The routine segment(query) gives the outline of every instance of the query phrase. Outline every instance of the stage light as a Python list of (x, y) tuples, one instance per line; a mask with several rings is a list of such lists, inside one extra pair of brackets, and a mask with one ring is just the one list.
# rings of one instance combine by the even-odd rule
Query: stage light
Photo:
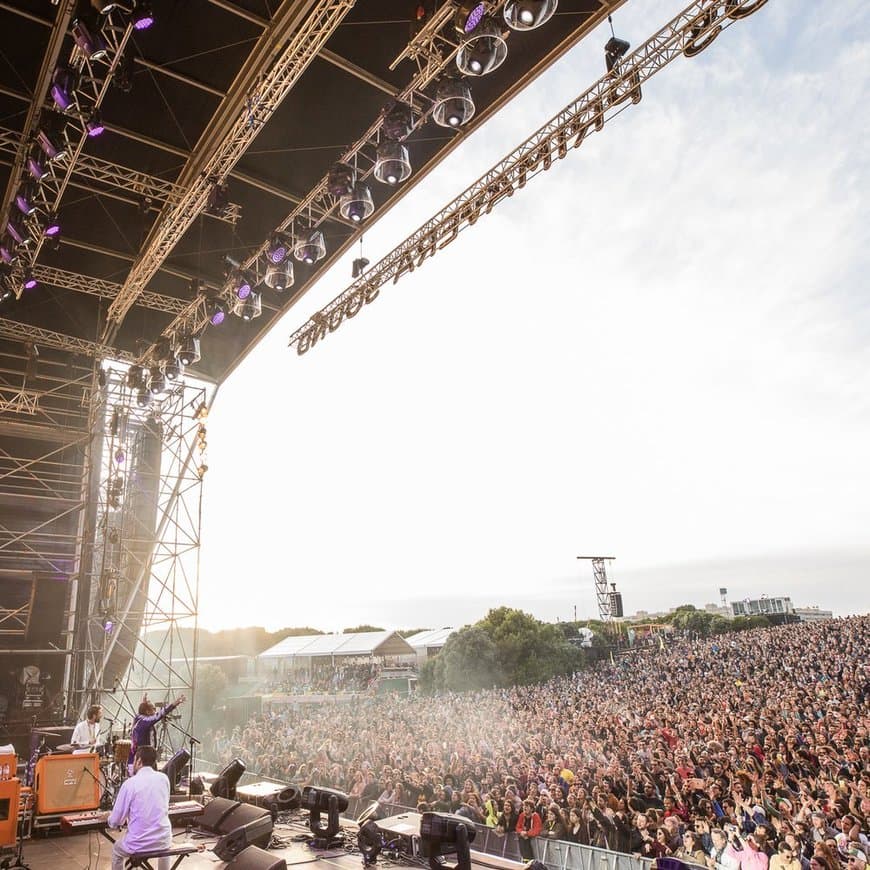
[(294, 257), (299, 261), (311, 265), (325, 257), (326, 250), (324, 237), (320, 230), (311, 230), (298, 239), (294, 247)]
[(382, 131), (387, 138), (394, 140), (403, 140), (413, 131), (414, 115), (411, 107), (402, 102), (396, 101), (385, 115), (382, 125)]
[(126, 374), (126, 384), (132, 389), (141, 389), (144, 385), (144, 371), (142, 367), (138, 365), (131, 365)]
[(76, 44), (87, 59), (92, 60), (99, 60), (104, 58), (107, 53), (107, 47), (100, 34), (92, 32), (84, 20), (79, 18), (74, 21), (72, 26), (71, 33)]
[(235, 312), (242, 320), (248, 322), (260, 316), (262, 311), (262, 297), (259, 292), (253, 291), (248, 298), (238, 303)]
[(103, 623), (103, 629), (106, 634), (111, 634), (114, 629), (114, 621), (110, 618), (106, 618)]
[(630, 42), (612, 36), (605, 45), (605, 54), (606, 68), (608, 73), (612, 72), (619, 61), (627, 52), (630, 47)]
[(61, 123), (55, 120), (50, 122), (39, 130), (36, 137), (37, 143), (50, 162), (66, 158), (68, 151), (68, 143)]
[(151, 396), (148, 390), (144, 385), (137, 390), (137, 405), (141, 408), (147, 407), (151, 401)]
[(463, 74), (475, 76), (483, 76), (495, 70), (503, 63), (507, 56), (507, 44), (498, 25), (492, 18), (487, 17), (465, 38), (456, 56), (456, 65)]
[(14, 248), (14, 242), (8, 239), (4, 239), (2, 245), (0, 245), (0, 260), (7, 265), (13, 264), (17, 258)]
[(377, 149), (374, 174), (378, 181), (393, 186), (405, 180), (411, 175), (412, 170), (406, 146), (397, 141), (386, 140), (381, 142)]
[(454, 26), (457, 31), (462, 34), (468, 34), (475, 30), (485, 16), (486, 8), (485, 2), (477, 2), (477, 0), (464, 0), (459, 5), (454, 16)]
[(33, 214), (37, 208), (37, 202), (36, 197), (37, 191), (35, 186), (31, 181), (21, 186), (16, 194), (15, 201), (18, 208), (24, 215), (28, 216)]
[(34, 289), (38, 285), (38, 281), (29, 270), (25, 272), (23, 283), (23, 289), (28, 290)]
[(276, 233), (270, 239), (267, 251), (267, 257), (270, 263), (277, 265), (282, 263), (286, 260), (290, 253), (290, 240), (284, 233)]
[(469, 87), (463, 82), (457, 79), (445, 78), (439, 84), (437, 88), (432, 113), (432, 117), (436, 124), (443, 127), (456, 128), (465, 124), (474, 116), (475, 108)]
[(100, 112), (95, 109), (90, 114), (86, 122), (87, 135), (92, 138), (102, 135), (105, 130), (105, 126), (102, 121)]
[(61, 227), (58, 219), (55, 213), (50, 213), (47, 218), (43, 231), (43, 233), (46, 237), (53, 238), (57, 237), (60, 233)]
[(279, 292), (283, 292), (294, 285), (294, 269), (292, 260), (288, 260), (278, 265), (273, 265), (268, 267), (264, 278), (264, 283), (271, 288)]
[(357, 182), (350, 193), (341, 198), (339, 210), (341, 216), (356, 223), (360, 223), (370, 216), (374, 211), (374, 205), (369, 187), (363, 182)]
[(12, 239), (18, 244), (21, 245), (26, 244), (29, 240), (29, 236), (23, 224), (20, 223), (10, 215), (7, 224), (7, 231)]
[(166, 386), (166, 380), (162, 369), (160, 365), (154, 365), (149, 369), (148, 388), (153, 395), (159, 394), (165, 390)]
[(353, 168), (340, 162), (333, 165), (328, 173), (327, 182), (327, 188), (330, 194), (336, 197), (340, 197), (348, 194), (351, 192), (356, 181), (356, 174)]
[(5, 280), (0, 281), (0, 303), (6, 302), (15, 297), (15, 295), (13, 291)]
[(190, 753), (186, 748), (182, 747), (176, 751), (173, 755), (164, 765), (161, 769), (161, 772), (166, 775), (170, 783), (170, 792), (174, 792), (178, 789), (181, 777), (188, 766), (190, 761)]
[(125, 461), (126, 457), (125, 453), (123, 449), (119, 447), (116, 451), (114, 455), (114, 460), (117, 465), (122, 465)]
[(146, 0), (136, 0), (131, 16), (134, 28), (138, 31), (146, 30), (154, 24), (154, 17), (151, 3)]
[(378, 854), (382, 851), (383, 841), (380, 830), (375, 821), (369, 819), (360, 826), (357, 837), (357, 845), (363, 857), (363, 866), (366, 867), (376, 863)]
[(179, 343), (175, 352), (175, 356), (179, 363), (186, 367), (194, 364), (201, 359), (200, 344), (200, 338), (193, 336), (185, 336)]
[[(340, 829), (339, 813), (347, 809), (348, 805), (348, 796), (344, 793), (333, 789), (310, 786), (304, 786), (302, 794), (302, 807), (309, 810), (309, 828), (315, 836), (328, 842), (333, 839)], [(323, 810), (327, 812), (327, 821), (325, 825), (321, 824), (320, 815)]]
[(164, 373), (167, 380), (171, 383), (178, 381), (184, 373), (184, 368), (178, 360), (174, 359), (168, 359), (164, 365)]
[(92, 7), (100, 14), (106, 14), (118, 7), (120, 4), (114, 0), (91, 0)]
[(237, 270), (230, 273), (227, 284), (228, 289), (238, 298), (242, 300), (247, 299), (252, 291), (252, 282), (250, 277), (247, 273)]
[(40, 181), (47, 175), (48, 171), (44, 164), (40, 160), (36, 152), (34, 151), (28, 156), (27, 163), (28, 172), (35, 181)]
[(52, 75), (50, 94), (55, 105), (60, 111), (65, 111), (72, 105), (76, 87), (76, 72), (66, 65), (60, 64), (55, 69)]
[(558, 5), (558, 0), (507, 0), (503, 9), (504, 20), (511, 29), (518, 31), (526, 31), (535, 29), (546, 23), (554, 14)]
[(470, 870), (471, 866), (469, 845), (475, 838), (476, 830), (472, 822), (467, 818), (449, 813), (426, 812), (422, 814), (420, 825), (420, 856), (429, 859), (430, 869), (437, 870), (448, 866), (442, 859), (443, 855), (456, 854), (457, 862), (454, 866), (458, 870)]
[(236, 796), (236, 787), (239, 780), (246, 769), (244, 762), (239, 758), (235, 758), (226, 765), (220, 772), (217, 778), (210, 787), (210, 791), (213, 797), (220, 797), (234, 800)]
[(353, 260), (352, 267), (352, 277), (354, 280), (360, 276), (370, 264), (370, 261), (364, 257), (360, 257)]
[(211, 298), (206, 303), (206, 309), (209, 321), (213, 326), (218, 326), (222, 324), (226, 317), (226, 309), (223, 303), (217, 298)]

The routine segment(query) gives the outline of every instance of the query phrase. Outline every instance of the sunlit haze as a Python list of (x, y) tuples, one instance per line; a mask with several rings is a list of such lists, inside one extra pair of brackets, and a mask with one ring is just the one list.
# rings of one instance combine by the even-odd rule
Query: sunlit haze
[[(628, 612), (717, 601), (720, 585), (735, 599), (767, 593), (849, 614), (870, 608), (870, 472), (870, 299), (868, 295), (870, 10), (858, 0), (809, 5), (803, 0), (776, 0), (732, 27), (696, 59), (678, 58), (644, 87), (643, 99), (479, 222), (301, 358), (286, 345), (289, 334), (349, 283), (354, 247), (269, 334), (220, 389), (208, 425), (209, 456), (203, 503), (200, 622), (205, 627), (311, 625), (329, 631), (369, 622), (392, 629), (471, 623), (497, 605), (519, 606), (546, 620), (595, 616), (591, 569), (577, 554), (608, 554)], [(363, 253), (374, 263), (602, 74), (607, 27), (599, 28), (462, 145), (364, 236)], [(630, 0), (613, 16), (616, 32), (637, 46), (684, 6), (682, 2)]]

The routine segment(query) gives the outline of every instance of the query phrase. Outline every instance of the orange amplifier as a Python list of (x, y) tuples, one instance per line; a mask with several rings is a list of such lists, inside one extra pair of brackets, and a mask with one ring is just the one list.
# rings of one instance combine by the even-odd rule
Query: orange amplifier
[(12, 846), (16, 845), (19, 810), (20, 780), (14, 778), (0, 781), (0, 847)]
[(85, 754), (60, 754), (44, 756), (37, 761), (35, 769), (34, 790), (36, 797), (36, 811), (38, 815), (65, 813), (96, 809), (100, 803), (99, 756), (91, 753)]

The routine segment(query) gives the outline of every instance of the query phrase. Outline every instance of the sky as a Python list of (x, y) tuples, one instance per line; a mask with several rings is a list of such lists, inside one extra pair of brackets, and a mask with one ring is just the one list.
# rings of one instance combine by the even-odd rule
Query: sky
[[(720, 586), (734, 599), (777, 594), (843, 614), (870, 610), (870, 296), (868, 292), (870, 7), (857, 0), (810, 6), (803, 0), (771, 0), (760, 12), (730, 28), (698, 57), (677, 59), (644, 86), (643, 99), (397, 284), (302, 358), (286, 345), (290, 333), (350, 283), (350, 255), (337, 263), (275, 327), (222, 387), (208, 421), (209, 471), (204, 484), (199, 614), (203, 628), (311, 626), (330, 632), (368, 622), (388, 629), (470, 624), (498, 605), (521, 607), (544, 621), (596, 616), (591, 567), (575, 556), (606, 554), (627, 612), (717, 601)], [(364, 235), (363, 252), (374, 263), (602, 75), (608, 30), (600, 27), (483, 126)], [(680, 1), (630, 0), (613, 16), (617, 34), (638, 46), (684, 6)]]

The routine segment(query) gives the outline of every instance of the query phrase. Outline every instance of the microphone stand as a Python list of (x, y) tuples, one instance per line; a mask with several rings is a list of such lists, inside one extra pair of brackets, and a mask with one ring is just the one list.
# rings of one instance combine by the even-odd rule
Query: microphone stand
[(201, 745), (201, 741), (196, 738), (182, 727), (167, 717), (163, 720), (183, 735), (189, 743), (190, 749), (190, 754), (187, 795), (188, 800), (192, 799), (191, 790), (191, 785), (194, 773), (195, 749), (195, 745)]

